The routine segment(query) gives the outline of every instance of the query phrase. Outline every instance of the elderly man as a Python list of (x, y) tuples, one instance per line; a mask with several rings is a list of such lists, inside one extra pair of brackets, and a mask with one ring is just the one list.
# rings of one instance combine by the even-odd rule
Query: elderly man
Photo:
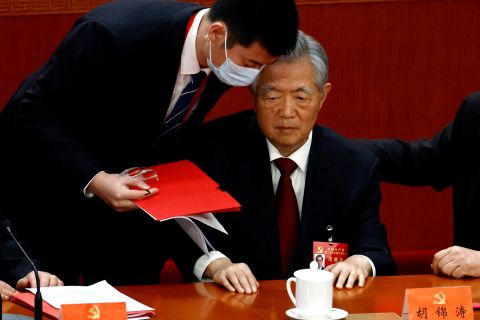
[[(232, 291), (255, 292), (258, 286), (256, 279), (276, 279), (289, 277), (295, 270), (308, 267), (313, 258), (313, 241), (327, 241), (331, 235), (334, 242), (349, 243), (349, 258), (325, 268), (335, 274), (337, 288), (351, 288), (356, 284), (363, 286), (368, 276), (394, 273), (395, 267), (387, 242), (385, 229), (378, 217), (380, 194), (377, 170), (377, 157), (359, 148), (329, 129), (314, 124), (331, 87), (327, 82), (328, 68), (327, 57), (322, 47), (312, 38), (300, 32), (295, 50), (275, 63), (264, 68), (252, 89), (255, 101), (255, 113), (248, 111), (211, 122), (198, 134), (192, 159), (241, 203), (242, 212), (217, 214), (218, 218), (230, 235), (226, 235), (210, 230), (205, 230), (214, 247), (222, 253), (215, 251), (198, 259), (194, 268), (197, 277), (209, 277)], [(294, 172), (283, 172), (285, 162)], [(334, 227), (330, 234), (327, 226)]]

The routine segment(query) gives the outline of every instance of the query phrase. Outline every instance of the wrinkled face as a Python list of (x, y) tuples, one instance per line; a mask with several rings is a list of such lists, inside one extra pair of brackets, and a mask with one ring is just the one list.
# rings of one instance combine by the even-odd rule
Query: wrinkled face
[(284, 156), (288, 156), (305, 143), (316, 121), (318, 113), (322, 106), (331, 87), (329, 83), (325, 84), (323, 88), (318, 88), (315, 79), (314, 69), (306, 57), (292, 62), (279, 62), (265, 67), (260, 74), (256, 86), (255, 107), (260, 128), (268, 139), (280, 152)]

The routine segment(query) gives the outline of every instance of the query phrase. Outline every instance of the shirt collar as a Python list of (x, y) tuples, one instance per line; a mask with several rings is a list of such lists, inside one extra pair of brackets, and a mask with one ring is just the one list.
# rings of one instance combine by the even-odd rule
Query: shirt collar
[[(287, 158), (288, 158), (294, 161), (302, 172), (306, 173), (307, 166), (308, 162), (308, 158), (312, 141), (312, 131), (310, 131), (307, 141)], [(276, 147), (267, 139), (267, 145), (269, 153), (270, 161), (272, 162), (277, 159), (283, 157)]]
[(208, 74), (210, 70), (207, 68), (201, 68), (197, 58), (196, 47), (196, 43), (199, 26), (201, 21), (204, 16), (209, 10), (208, 8), (199, 11), (196, 15), (190, 29), (187, 34), (181, 56), (180, 73), (182, 75), (190, 75), (195, 74), (201, 71), (204, 71)]

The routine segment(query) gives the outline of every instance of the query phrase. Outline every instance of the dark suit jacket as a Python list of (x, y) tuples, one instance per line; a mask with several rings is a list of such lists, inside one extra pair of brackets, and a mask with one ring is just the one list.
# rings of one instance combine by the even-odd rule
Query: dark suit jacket
[[(121, 172), (125, 167), (154, 165), (169, 155), (170, 145), (175, 143), (176, 135), (162, 140), (157, 138), (161, 131), (176, 79), (185, 38), (187, 23), (192, 14), (203, 8), (197, 4), (154, 0), (118, 0), (95, 9), (77, 21), (72, 29), (48, 61), (39, 69), (25, 80), (0, 115), (0, 166), (7, 169), (1, 180), (10, 182), (0, 187), (0, 202), (18, 229), (24, 233), (24, 239), (30, 235), (41, 255), (48, 255), (46, 248), (50, 248), (52, 260), (61, 252), (68, 255), (78, 250), (69, 240), (75, 240), (79, 249), (90, 246), (99, 247), (101, 237), (105, 237), (105, 227), (115, 229), (115, 220), (124, 220), (121, 225), (129, 229), (128, 234), (134, 239), (136, 230), (142, 236), (145, 232), (143, 224), (131, 224), (126, 217), (119, 217), (98, 199), (86, 200), (81, 191), (95, 174), (102, 170), (111, 173)], [(211, 76), (197, 108), (184, 126), (183, 133), (200, 122), (228, 87), (220, 82), (215, 76)], [(63, 261), (55, 261), (51, 267), (57, 266)], [(125, 238), (126, 231), (117, 236)], [(110, 247), (122, 246), (113, 242)], [(51, 235), (47, 230), (56, 230)], [(130, 246), (140, 246), (133, 242)]]
[(478, 236), (478, 226), (480, 222), (480, 178), (480, 149), (477, 144), (480, 139), (480, 93), (476, 92), (467, 97), (460, 106), (453, 122), (443, 129), (432, 138), (415, 141), (405, 141), (398, 139), (370, 140), (357, 140), (356, 142), (374, 152), (380, 158), (380, 176), (382, 181), (413, 186), (431, 186), (438, 190), (453, 186), (454, 232), (454, 243), (458, 245), (480, 250), (480, 240)]
[[(348, 243), (350, 254), (364, 254), (374, 262), (378, 274), (390, 274), (394, 272), (394, 264), (387, 243), (385, 230), (379, 219), (378, 213), (380, 196), (376, 165), (376, 157), (358, 148), (329, 129), (318, 126), (313, 130), (313, 139), (309, 157), (301, 219), (300, 236), (291, 271), (307, 267), (313, 259), (313, 241), (327, 241), (328, 237), (326, 226), (332, 224), (334, 241)], [(274, 208), (274, 198), (269, 157), (265, 138), (258, 126), (252, 112), (247, 111), (210, 123), (202, 134), (197, 135), (196, 151), (193, 160), (220, 184), (221, 188), (232, 194), (242, 204), (242, 213), (221, 213), (216, 215), (229, 233), (228, 236), (207, 230), (207, 237), (211, 238), (215, 249), (222, 251), (235, 262), (246, 262), (259, 279), (268, 279), (281, 278), (280, 255), (278, 233)]]
[(8, 238), (8, 236), (4, 235), (2, 230), (0, 234), (0, 280), (4, 281), (15, 287), (16, 282), (27, 274), (33, 270), (28, 262), (22, 255), (19, 249), (13, 241)]

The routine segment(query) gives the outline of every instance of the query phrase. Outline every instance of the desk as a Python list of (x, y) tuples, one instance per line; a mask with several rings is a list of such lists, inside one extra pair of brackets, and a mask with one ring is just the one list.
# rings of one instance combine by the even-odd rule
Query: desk
[[(287, 319), (285, 311), (293, 306), (286, 292), (285, 281), (261, 281), (259, 292), (251, 295), (231, 293), (211, 283), (177, 284), (142, 286), (129, 286), (117, 287), (120, 291), (156, 309), (156, 319), (273, 319)], [(389, 313), (393, 312), (400, 315), (403, 304), (405, 288), (444, 286), (471, 286), (473, 301), (480, 301), (480, 279), (453, 279), (431, 275), (415, 275), (413, 276), (397, 276), (368, 278), (365, 288), (334, 290), (334, 306), (346, 310), (351, 314), (380, 313)], [(32, 314), (29, 310), (10, 302), (3, 302), (3, 309), (4, 313), (13, 313)], [(367, 317), (349, 316), (348, 320), (374, 319), (372, 317)], [(394, 320), (395, 316), (374, 317), (377, 320)], [(475, 319), (480, 320), (480, 311), (475, 311)]]

